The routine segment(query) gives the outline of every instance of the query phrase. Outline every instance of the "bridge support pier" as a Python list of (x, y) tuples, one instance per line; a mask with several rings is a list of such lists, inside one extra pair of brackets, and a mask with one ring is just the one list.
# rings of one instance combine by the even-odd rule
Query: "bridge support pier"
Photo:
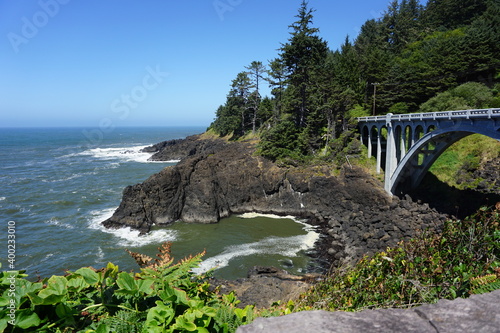
[(382, 147), (381, 140), (381, 136), (380, 129), (377, 133), (377, 151), (376, 166), (377, 164), (376, 170), (377, 174), (379, 174), (381, 173)]
[(391, 119), (392, 114), (388, 114), (386, 119), (387, 137), (386, 151), (385, 172), (385, 180), (384, 182), (385, 186), (385, 190), (390, 193), (390, 179), (394, 172), (397, 166), (397, 150), (395, 134), (395, 129), (392, 124)]

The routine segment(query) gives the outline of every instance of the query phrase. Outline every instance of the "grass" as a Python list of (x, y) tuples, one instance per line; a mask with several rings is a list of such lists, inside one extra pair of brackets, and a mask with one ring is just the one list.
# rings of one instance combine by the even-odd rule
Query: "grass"
[(457, 181), (459, 172), (468, 173), (470, 177), (473, 170), (480, 168), (481, 164), (489, 160), (491, 160), (500, 156), (500, 144), (497, 140), (484, 136), (478, 134), (474, 134), (463, 139), (450, 146), (435, 162), (430, 168), (430, 172), (434, 174), (439, 180), (460, 189), (464, 189), (465, 183), (458, 184)]

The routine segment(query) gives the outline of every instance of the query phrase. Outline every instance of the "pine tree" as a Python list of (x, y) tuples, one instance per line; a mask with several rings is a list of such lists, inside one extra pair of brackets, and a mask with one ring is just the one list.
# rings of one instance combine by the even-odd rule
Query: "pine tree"
[(289, 99), (288, 111), (294, 114), (296, 125), (301, 128), (306, 127), (306, 118), (309, 111), (311, 90), (316, 73), (326, 58), (328, 50), (327, 43), (317, 36), (319, 29), (311, 27), (313, 20), (313, 10), (308, 8), (308, 3), (303, 0), (297, 16), (298, 20), (289, 27), (293, 29), (289, 42), (281, 46), (281, 56), (284, 65), (288, 73), (287, 80)]
[(485, 11), (489, 0), (428, 0), (425, 10), (424, 21), (427, 26), (435, 30), (444, 29), (449, 30), (468, 25)]
[(389, 47), (386, 39), (384, 26), (381, 21), (372, 19), (365, 22), (361, 29), (360, 33), (355, 41), (354, 45), (359, 63), (360, 79), (366, 82), (364, 100), (364, 104), (368, 105), (372, 103), (372, 97), (374, 96), (376, 85), (380, 84), (388, 79), (389, 71), (395, 58), (394, 54), (389, 51)]
[(218, 108), (215, 119), (210, 126), (217, 134), (224, 136), (228, 135), (232, 133), (234, 137), (244, 135), (248, 121), (248, 102), (250, 94), (251, 84), (250, 80), (246, 72), (240, 72), (232, 82), (231, 87), (226, 99), (226, 103)]
[(274, 116), (276, 122), (280, 117), (282, 112), (283, 96), (286, 85), (285, 81), (287, 76), (286, 70), (282, 60), (279, 58), (269, 62), (269, 69), (267, 73), (266, 81), (268, 82), (271, 89), (271, 93), (274, 97)]
[(239, 110), (241, 116), (241, 120), (240, 135), (244, 135), (246, 131), (246, 127), (248, 115), (248, 101), (250, 94), (251, 84), (250, 79), (247, 72), (241, 72), (237, 74), (237, 76), (232, 82), (231, 89), (229, 93), (228, 100), (232, 106)]
[(259, 61), (253, 61), (249, 66), (245, 67), (248, 71), (248, 75), (250, 75), (251, 88), (255, 90), (250, 94), (249, 103), (249, 108), (251, 108), (252, 120), (252, 132), (255, 133), (260, 102), (261, 102), (261, 96), (259, 91), (259, 87), (262, 80), (263, 80), (263, 76), (266, 71), (265, 66)]

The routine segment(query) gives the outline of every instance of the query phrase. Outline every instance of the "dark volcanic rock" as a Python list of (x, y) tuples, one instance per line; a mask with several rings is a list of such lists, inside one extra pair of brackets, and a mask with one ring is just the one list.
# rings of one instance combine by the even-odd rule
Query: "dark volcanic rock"
[(489, 193), (500, 194), (500, 156), (494, 159), (486, 162), (478, 169), (474, 171), (473, 175), (473, 179), (483, 179), (477, 186), (480, 191), (484, 193)]
[(290, 275), (287, 271), (272, 267), (265, 267), (255, 266), (249, 272), (247, 278), (239, 279), (233, 281), (221, 280), (220, 279), (211, 281), (212, 285), (217, 286), (222, 294), (227, 294), (234, 291), (240, 302), (237, 307), (243, 308), (248, 305), (254, 305), (258, 308), (268, 308), (275, 302), (281, 301), (283, 304), (293, 299), (297, 299), (300, 295), (310, 289), (313, 281), (317, 279), (319, 275), (307, 274), (302, 276)]
[(228, 143), (222, 140), (200, 139), (200, 135), (194, 135), (183, 139), (165, 141), (146, 148), (142, 149), (143, 152), (156, 153), (149, 159), (152, 161), (164, 161), (179, 160), (196, 154), (211, 153), (218, 149), (222, 146)]
[(495, 333), (500, 332), (500, 311), (498, 305), (500, 301), (500, 290), (488, 294), (474, 295), (467, 299), (441, 300), (431, 305), (425, 305), (410, 309), (395, 309), (367, 310), (359, 312), (335, 312), (317, 311), (301, 312), (274, 318), (258, 318), (249, 325), (239, 327), (236, 333), (271, 332), (275, 333), (332, 332), (350, 332), (355, 333), (378, 332), (382, 333), (397, 332), (468, 332)]
[(221, 139), (201, 140), (197, 135), (183, 140), (163, 144), (163, 150), (156, 155), (168, 160), (187, 154), (176, 166), (168, 167), (141, 183), (125, 188), (121, 204), (110, 219), (103, 222), (104, 226), (113, 228), (129, 226), (148, 233), (152, 225), (167, 225), (179, 220), (187, 222), (214, 223), (231, 214), (249, 212), (270, 213), (308, 218), (310, 223), (319, 225), (324, 236), (317, 246), (317, 258), (331, 265), (332, 261), (350, 261), (364, 254), (383, 250), (388, 246), (394, 246), (398, 241), (412, 236), (419, 230), (439, 227), (445, 217), (426, 206), (416, 204), (409, 198), (403, 200), (388, 197), (378, 181), (359, 168), (344, 168), (338, 176), (334, 176), (329, 166), (323, 166), (307, 168), (292, 167), (284, 168), (254, 154), (255, 148), (253, 142), (239, 142), (229, 143)]

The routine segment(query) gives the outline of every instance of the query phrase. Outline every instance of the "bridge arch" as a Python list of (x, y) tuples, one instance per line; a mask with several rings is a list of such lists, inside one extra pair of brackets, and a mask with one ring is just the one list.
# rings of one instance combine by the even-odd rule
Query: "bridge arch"
[[(383, 149), (385, 154), (385, 190), (390, 194), (401, 194), (418, 186), (429, 169), (439, 156), (452, 144), (472, 134), (481, 134), (500, 141), (500, 109), (484, 109), (482, 110), (465, 110), (414, 114), (396, 115), (389, 114), (385, 116), (365, 117), (358, 118), (359, 126), (362, 132), (367, 128), (370, 135), (375, 128), (377, 133), (377, 172), (380, 173)], [(369, 157), (371, 157), (372, 150), (369, 146)], [(381, 135), (383, 128), (385, 135)]]
[[(473, 134), (480, 134), (494, 138), (500, 141), (500, 131), (492, 131), (481, 127), (463, 126), (461, 130), (457, 130), (452, 128), (442, 129), (436, 129), (427, 133), (412, 147), (398, 165), (393, 176), (390, 180), (390, 194), (400, 195), (416, 187), (420, 184), (428, 170), (443, 152), (453, 144), (466, 137)], [(432, 148), (428, 147), (432, 144)]]

